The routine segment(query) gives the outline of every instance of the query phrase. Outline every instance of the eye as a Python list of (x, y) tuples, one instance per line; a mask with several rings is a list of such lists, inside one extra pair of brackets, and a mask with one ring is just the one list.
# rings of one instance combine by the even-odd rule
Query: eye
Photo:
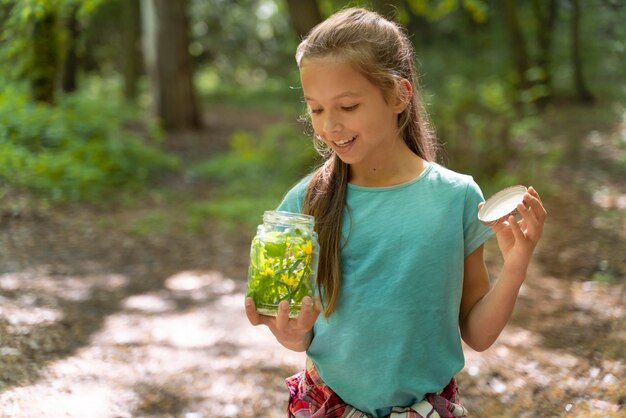
[(316, 115), (322, 113), (322, 110), (324, 109), (316, 109), (310, 108), (309, 111), (311, 114)]
[(357, 109), (359, 105), (357, 104), (350, 106), (343, 106), (342, 109), (343, 110), (348, 112), (353, 111)]

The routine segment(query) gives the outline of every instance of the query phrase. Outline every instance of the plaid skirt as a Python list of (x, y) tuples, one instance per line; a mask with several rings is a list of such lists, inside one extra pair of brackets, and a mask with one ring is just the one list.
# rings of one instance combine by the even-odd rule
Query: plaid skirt
[[(372, 418), (368, 415), (347, 404), (331, 389), (322, 381), (312, 361), (307, 358), (306, 370), (289, 377), (285, 381), (289, 390), (290, 396), (287, 410), (289, 418)], [(458, 388), (454, 377), (447, 386), (437, 393), (427, 395), (425, 399), (408, 407), (394, 407), (388, 418), (442, 418), (467, 417), (467, 410), (459, 404)]]

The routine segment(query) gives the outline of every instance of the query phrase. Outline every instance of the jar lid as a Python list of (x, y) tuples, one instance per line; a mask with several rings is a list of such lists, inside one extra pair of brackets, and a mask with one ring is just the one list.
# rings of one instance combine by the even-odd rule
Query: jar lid
[(487, 225), (494, 225), (501, 221), (505, 220), (508, 216), (517, 214), (516, 208), (519, 203), (523, 203), (524, 194), (527, 192), (527, 188), (522, 185), (515, 185), (499, 191), (488, 199), (478, 213), (478, 217), (481, 222)]

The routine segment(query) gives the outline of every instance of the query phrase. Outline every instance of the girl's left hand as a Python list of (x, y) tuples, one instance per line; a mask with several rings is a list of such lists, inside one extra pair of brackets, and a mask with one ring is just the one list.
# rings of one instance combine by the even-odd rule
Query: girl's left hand
[[(537, 192), (531, 185), (528, 189), (523, 199), (523, 203), (518, 204), (516, 208), (522, 219), (520, 221), (516, 221), (514, 216), (509, 216), (507, 220), (500, 222), (492, 227), (496, 234), (498, 244), (504, 260), (504, 264), (514, 271), (525, 273), (535, 248), (542, 234), (547, 213)], [(484, 203), (479, 204), (480, 209)]]

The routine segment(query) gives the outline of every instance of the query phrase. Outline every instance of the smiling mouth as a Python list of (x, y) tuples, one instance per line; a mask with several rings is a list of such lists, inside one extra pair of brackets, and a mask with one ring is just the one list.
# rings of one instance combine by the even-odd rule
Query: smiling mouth
[(338, 147), (345, 147), (352, 143), (356, 138), (356, 136), (350, 138), (338, 141), (333, 141), (334, 144)]

